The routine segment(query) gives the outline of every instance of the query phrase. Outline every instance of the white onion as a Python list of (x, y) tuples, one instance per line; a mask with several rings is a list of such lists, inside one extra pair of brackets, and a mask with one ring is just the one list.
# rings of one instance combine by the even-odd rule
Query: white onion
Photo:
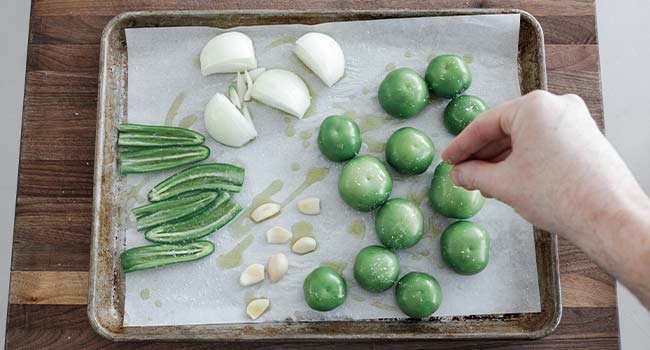
[(253, 124), (252, 118), (247, 106), (245, 105), (243, 105), (242, 111), (242, 115), (252, 124)]
[(217, 73), (231, 73), (254, 69), (257, 67), (257, 63), (252, 40), (245, 34), (238, 32), (226, 32), (215, 37), (208, 42), (202, 50), (200, 56), (201, 70), (203, 75), (207, 75)]
[(272, 69), (264, 72), (255, 80), (251, 94), (252, 98), (271, 107), (281, 110), (297, 117), (302, 118), (310, 105), (311, 99), (308, 88), (300, 77), (294, 73), (286, 70), (278, 69)]
[(204, 115), (204, 122), (209, 135), (217, 141), (225, 145), (233, 147), (240, 147), (257, 137), (257, 133), (252, 122), (248, 120), (226, 96), (218, 92), (208, 103), (205, 108)]
[(293, 51), (296, 56), (322, 80), (326, 85), (330, 87), (343, 77), (345, 69), (345, 60), (343, 52), (339, 44), (331, 37), (325, 34), (312, 32), (301, 36), (296, 42)]
[(230, 86), (228, 91), (229, 95), (228, 96), (231, 102), (239, 109), (242, 107), (239, 95), (236, 90), (234, 86)]
[(244, 75), (246, 79), (246, 85), (247, 87), (245, 92), (243, 96), (243, 100), (246, 101), (250, 101), (251, 97), (252, 89), (253, 85), (253, 81), (248, 72), (249, 71), (246, 71), (245, 70)]
[(266, 71), (266, 68), (262, 67), (260, 67), (247, 72), (249, 73), (249, 75), (251, 78), (253, 82), (264, 72)]
[(236, 84), (236, 89), (239, 96), (242, 97), (244, 96), (246, 90), (245, 83), (243, 75), (239, 72), (237, 72), (235, 86)]

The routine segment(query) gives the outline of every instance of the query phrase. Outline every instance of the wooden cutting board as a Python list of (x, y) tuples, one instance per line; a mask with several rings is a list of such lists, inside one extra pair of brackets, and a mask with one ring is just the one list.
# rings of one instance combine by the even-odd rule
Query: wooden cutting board
[(539, 341), (495, 341), (393, 342), (291, 343), (243, 343), (112, 343), (96, 334), (86, 320), (87, 275), (91, 226), (93, 172), (100, 35), (104, 26), (114, 15), (131, 10), (213, 9), (341, 9), (413, 8), (418, 9), (472, 7), (518, 8), (530, 12), (541, 22), (545, 33), (549, 90), (555, 93), (576, 93), (583, 97), (599, 126), (603, 125), (594, 0), (548, 0), (462, 1), (440, 0), (418, 1), (273, 0), (261, 1), (168, 0), (110, 1), (88, 0), (33, 0), (29, 40), (20, 163), (7, 329), (7, 349), (169, 349), (190, 348), (195, 349), (232, 348), (256, 349), (263, 345), (267, 348), (297, 348), (332, 349), (343, 346), (355, 349), (378, 348), (433, 348), (440, 349), (474, 347), (501, 349), (585, 349), (618, 348), (618, 330), (614, 280), (597, 267), (589, 258), (565, 240), (560, 240), (559, 250), (564, 311), (560, 327), (549, 336)]

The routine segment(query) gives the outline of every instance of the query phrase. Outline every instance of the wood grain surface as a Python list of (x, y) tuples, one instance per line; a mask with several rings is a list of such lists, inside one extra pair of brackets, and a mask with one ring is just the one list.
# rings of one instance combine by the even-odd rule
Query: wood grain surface
[[(16, 210), (7, 334), (7, 349), (214, 349), (252, 349), (261, 347), (259, 343), (114, 343), (102, 338), (91, 329), (86, 316), (87, 275), (91, 226), (94, 141), (96, 118), (99, 42), (103, 27), (115, 15), (130, 10), (213, 9), (346, 9), (408, 8), (419, 9), (473, 7), (498, 7), (523, 9), (536, 16), (544, 28), (547, 57), (549, 90), (556, 93), (577, 93), (583, 97), (598, 124), (603, 126), (594, 0), (487, 0), (463, 1), (441, 0), (418, 1), (274, 0), (263, 1), (165, 0), (110, 1), (90, 0), (33, 0), (31, 15), (17, 203)], [(564, 239), (559, 246), (564, 306), (563, 318), (557, 330), (543, 340), (531, 341), (356, 342), (324, 343), (263, 343), (269, 349), (299, 348), (330, 349), (345, 346), (354, 349), (424, 348), (443, 349), (477, 348), (486, 349), (609, 349), (618, 347), (618, 331), (614, 280), (600, 269), (585, 255)]]

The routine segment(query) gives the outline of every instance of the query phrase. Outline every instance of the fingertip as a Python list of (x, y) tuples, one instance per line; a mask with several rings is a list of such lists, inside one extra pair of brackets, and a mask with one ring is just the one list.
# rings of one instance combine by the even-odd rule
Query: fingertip
[(452, 182), (457, 186), (462, 186), (462, 175), (460, 171), (457, 166), (453, 166), (450, 175)]
[(447, 147), (441, 154), (441, 158), (443, 162), (450, 164), (455, 164), (454, 159), (452, 154), (449, 154), (448, 149)]

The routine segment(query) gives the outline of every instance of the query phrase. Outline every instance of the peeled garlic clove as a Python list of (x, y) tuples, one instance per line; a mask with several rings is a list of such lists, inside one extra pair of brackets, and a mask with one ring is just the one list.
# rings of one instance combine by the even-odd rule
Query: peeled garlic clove
[(280, 69), (273, 69), (263, 72), (255, 81), (251, 93), (252, 98), (262, 103), (300, 118), (302, 118), (310, 105), (311, 99), (309, 91), (305, 83), (299, 76), (292, 72)]
[(317, 243), (315, 239), (311, 237), (302, 237), (295, 242), (291, 248), (292, 251), (297, 254), (303, 255), (311, 252), (315, 250), (317, 246)]
[(281, 244), (286, 243), (290, 241), (292, 237), (292, 232), (282, 227), (276, 226), (270, 229), (266, 232), (267, 242), (274, 244)]
[(265, 274), (265, 269), (264, 265), (260, 264), (252, 264), (243, 271), (240, 276), (239, 282), (241, 286), (249, 286), (260, 282), (264, 280)]
[(239, 95), (236, 90), (235, 87), (231, 86), (229, 88), (229, 100), (239, 109), (241, 109), (241, 103)]
[(266, 71), (266, 68), (262, 67), (261, 67), (248, 71), (250, 77), (253, 82), (264, 72)]
[(345, 60), (343, 52), (339, 44), (331, 37), (325, 34), (312, 32), (301, 36), (296, 42), (293, 51), (296, 56), (323, 81), (326, 85), (330, 87), (343, 77), (345, 69)]
[(204, 115), (204, 122), (209, 135), (217, 141), (225, 145), (233, 147), (240, 147), (257, 137), (257, 133), (252, 123), (246, 119), (233, 103), (223, 94), (217, 93), (208, 103), (205, 108)]
[(275, 203), (265, 203), (256, 208), (251, 214), (250, 217), (254, 222), (258, 223), (265, 220), (275, 216), (280, 213), (282, 208), (279, 204)]
[(246, 312), (249, 317), (253, 320), (258, 318), (265, 312), (266, 312), (270, 305), (270, 300), (266, 298), (259, 298), (253, 300), (249, 302), (246, 308)]
[(300, 212), (307, 215), (316, 215), (320, 214), (320, 199), (315, 197), (309, 197), (299, 201), (297, 204), (297, 207)]
[(257, 68), (257, 63), (252, 40), (245, 34), (238, 32), (226, 32), (215, 37), (208, 42), (202, 50), (200, 56), (201, 70), (203, 75), (207, 75), (215, 73), (233, 73)]
[(267, 267), (269, 277), (272, 283), (279, 281), (286, 273), (288, 269), (288, 258), (283, 254), (281, 253), (276, 255), (271, 256), (268, 262)]

